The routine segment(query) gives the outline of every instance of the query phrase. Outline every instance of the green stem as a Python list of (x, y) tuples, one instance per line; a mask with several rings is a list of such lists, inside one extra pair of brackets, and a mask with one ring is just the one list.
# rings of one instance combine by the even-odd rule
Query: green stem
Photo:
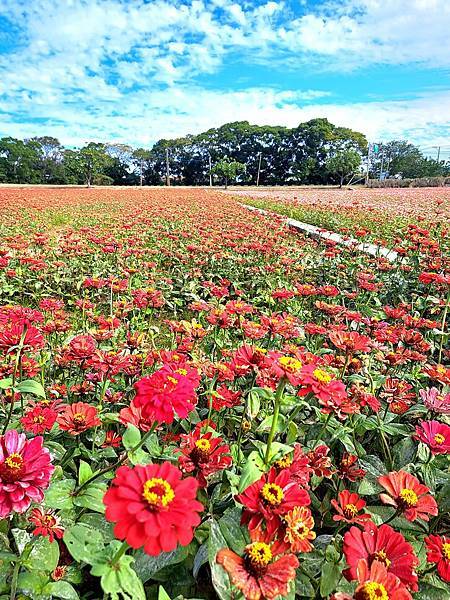
[(91, 483), (100, 476), (112, 470), (114, 470), (119, 466), (124, 463), (130, 453), (136, 452), (146, 441), (154, 431), (157, 425), (156, 421), (152, 426), (150, 430), (144, 434), (139, 443), (129, 450), (124, 452), (115, 463), (107, 466), (95, 473), (88, 479), (75, 491), (73, 495), (76, 496)]
[(125, 541), (123, 541), (122, 544), (116, 553), (113, 557), (110, 563), (110, 564), (113, 568), (120, 560), (129, 547), (128, 543)]
[(15, 563), (13, 572), (12, 576), (11, 585), (10, 600), (15, 600), (16, 598), (16, 594), (18, 579), (19, 572), (21, 564), (19, 561)]
[(447, 299), (444, 311), (441, 327), (441, 338), (439, 350), (438, 361), (439, 365), (441, 363), (443, 346), (444, 340), (444, 332), (446, 321), (449, 306), (450, 302), (450, 292), (447, 297)]
[(277, 387), (275, 395), (274, 406), (274, 410), (271, 427), (268, 438), (267, 442), (265, 458), (264, 462), (267, 465), (269, 461), (271, 447), (275, 434), (278, 422), (279, 415), (282, 396), (287, 382), (287, 378), (282, 377)]

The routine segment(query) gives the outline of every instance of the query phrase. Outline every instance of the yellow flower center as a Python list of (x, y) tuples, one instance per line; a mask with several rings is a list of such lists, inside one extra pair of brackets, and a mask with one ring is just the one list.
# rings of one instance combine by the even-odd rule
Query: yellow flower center
[(384, 549), (382, 549), (374, 554), (373, 558), (384, 564), (386, 566), (387, 570), (391, 564), (391, 562), (387, 557), (387, 555)]
[(171, 376), (167, 376), (167, 381), (172, 383), (173, 385), (177, 385), (178, 383), (177, 379)]
[(73, 422), (76, 424), (84, 424), (86, 420), (86, 416), (82, 413), (75, 413), (73, 416)]
[(183, 368), (181, 368), (176, 370), (177, 373), (182, 375), (185, 376), (187, 375), (187, 370)]
[(369, 581), (363, 584), (357, 591), (354, 596), (355, 600), (389, 600), (389, 596), (385, 587), (381, 583)]
[(264, 354), (268, 353), (267, 352), (267, 350), (261, 347), (257, 346), (256, 348), (255, 346), (255, 353)]
[(434, 436), (434, 442), (438, 444), (441, 444), (445, 442), (445, 438), (442, 434), (438, 433)]
[(444, 366), (443, 365), (439, 365), (436, 367), (436, 371), (440, 374), (445, 374), (446, 372), (446, 370)]
[(443, 543), (442, 548), (442, 554), (444, 558), (448, 561), (450, 561), (450, 543)]
[(44, 422), (45, 420), (45, 419), (42, 415), (38, 415), (38, 416), (33, 417), (33, 422), (36, 423), (40, 423), (40, 424)]
[(196, 448), (200, 450), (202, 452), (206, 453), (210, 451), (211, 445), (209, 440), (205, 438), (200, 438), (199, 440), (195, 442), (195, 444)]
[(418, 497), (416, 493), (412, 490), (407, 488), (403, 488), (400, 493), (400, 497), (404, 504), (410, 507), (416, 506), (418, 501)]
[(328, 383), (333, 379), (331, 375), (324, 370), (319, 368), (313, 371), (313, 375), (314, 375), (316, 379), (322, 383)]
[(17, 453), (12, 453), (4, 461), (8, 468), (13, 471), (17, 471), (21, 469), (23, 465), (23, 459), (21, 455)]
[(246, 547), (246, 553), (249, 559), (252, 566), (257, 568), (264, 567), (268, 565), (272, 558), (272, 553), (271, 549), (269, 545), (263, 542), (255, 542)]
[(292, 465), (292, 461), (291, 456), (287, 455), (275, 462), (275, 466), (279, 469), (283, 469), (287, 468)]
[(261, 495), (264, 500), (269, 504), (273, 506), (277, 506), (282, 503), (283, 497), (283, 492), (282, 488), (278, 485), (273, 483), (265, 483), (261, 491)]
[(175, 497), (175, 494), (170, 484), (165, 480), (161, 478), (153, 478), (145, 481), (142, 494), (144, 498), (152, 508), (165, 508), (172, 502)]
[(358, 510), (356, 506), (355, 505), (350, 503), (350, 504), (345, 505), (344, 509), (344, 513), (347, 518), (351, 518), (356, 516), (358, 514)]
[(281, 367), (286, 371), (290, 373), (297, 373), (302, 367), (301, 361), (289, 356), (281, 356), (278, 361)]

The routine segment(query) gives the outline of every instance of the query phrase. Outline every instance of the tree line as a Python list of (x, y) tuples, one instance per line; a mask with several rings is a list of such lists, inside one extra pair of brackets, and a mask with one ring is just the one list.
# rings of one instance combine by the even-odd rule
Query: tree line
[[(81, 148), (66, 148), (55, 137), (45, 136), (21, 140), (11, 137), (0, 138), (0, 182), (61, 185), (68, 184), (103, 185), (209, 185), (213, 183), (236, 183), (253, 185), (314, 184), (342, 184), (362, 176), (368, 148), (367, 139), (363, 134), (348, 128), (335, 126), (326, 119), (313, 119), (294, 128), (250, 125), (247, 121), (230, 123), (199, 134), (173, 139), (161, 139), (150, 148), (136, 148), (120, 143), (89, 143)], [(449, 175), (449, 164), (424, 157), (418, 148), (406, 141), (393, 141), (380, 146), (378, 154), (372, 156), (370, 167), (372, 177), (378, 177), (380, 171), (410, 177)]]

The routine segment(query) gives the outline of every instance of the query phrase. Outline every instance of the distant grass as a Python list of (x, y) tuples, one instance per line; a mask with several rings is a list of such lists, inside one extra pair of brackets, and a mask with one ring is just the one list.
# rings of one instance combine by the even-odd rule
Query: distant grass
[(375, 241), (381, 241), (387, 244), (391, 243), (397, 238), (401, 237), (401, 232), (412, 220), (401, 217), (385, 216), (379, 213), (356, 210), (348, 211), (344, 208), (338, 211), (335, 207), (324, 208), (304, 206), (266, 198), (240, 198), (239, 201), (245, 204), (266, 210), (325, 229), (335, 232), (354, 235)]

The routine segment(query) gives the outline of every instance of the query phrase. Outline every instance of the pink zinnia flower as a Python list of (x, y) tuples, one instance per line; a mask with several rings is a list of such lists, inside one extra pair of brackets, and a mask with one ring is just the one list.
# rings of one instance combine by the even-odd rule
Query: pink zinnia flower
[(446, 454), (450, 453), (450, 426), (435, 420), (430, 421), (422, 421), (416, 428), (416, 433), (414, 437), (428, 446), (433, 454)]
[(450, 414), (450, 393), (445, 394), (440, 394), (438, 389), (434, 387), (419, 391), (421, 398), (425, 405), (428, 409), (437, 413), (444, 414)]
[(48, 449), (43, 447), (43, 438), (39, 436), (27, 441), (25, 434), (20, 434), (15, 430), (8, 430), (0, 439), (0, 518), (4, 518), (14, 512), (23, 513), (28, 509), (32, 502), (42, 502), (44, 495), (43, 490), (48, 487), (51, 475), (54, 469)]

